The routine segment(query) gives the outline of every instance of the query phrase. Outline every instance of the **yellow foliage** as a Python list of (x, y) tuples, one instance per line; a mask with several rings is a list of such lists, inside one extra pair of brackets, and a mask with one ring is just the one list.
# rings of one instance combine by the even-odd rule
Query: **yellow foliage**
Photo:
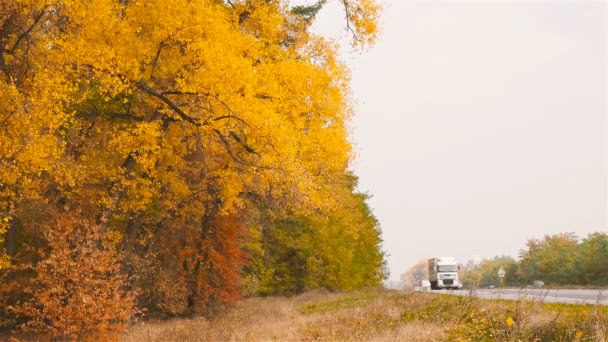
[[(10, 217), (5, 217), (0, 220), (0, 245), (4, 245), (4, 235), (8, 229), (8, 225), (10, 221)], [(4, 251), (0, 251), (0, 271), (1, 271), (10, 267), (10, 260), (8, 256)]]
[[(241, 222), (246, 215), (264, 209), (264, 217), (295, 215), (321, 216), (336, 212), (345, 198), (343, 178), (352, 157), (347, 128), (351, 115), (347, 69), (337, 58), (338, 45), (308, 32), (309, 25), (290, 10), (289, 1), (243, 0), (228, 1), (210, 0), (121, 1), (113, 0), (21, 0), (4, 2), (0, 9), (0, 49), (0, 217), (16, 217), (28, 243), (54, 229), (46, 224), (49, 218), (69, 213), (72, 218), (96, 223), (111, 247), (134, 253), (144, 266), (132, 272), (144, 273), (150, 249), (160, 258), (173, 255), (178, 248), (195, 248), (201, 261), (213, 256), (210, 251), (231, 251), (232, 255), (215, 256), (216, 271), (232, 281), (240, 274)], [(368, 44), (375, 39), (378, 7), (373, 0), (341, 0), (347, 13), (346, 24), (359, 44)], [(212, 277), (184, 272), (184, 277), (198, 277), (200, 288), (220, 285), (203, 283)], [(226, 284), (232, 299), (238, 292), (236, 283)], [(219, 222), (224, 222), (223, 232), (228, 238), (216, 237)], [(0, 271), (9, 265), (4, 252), (0, 257)], [(0, 223), (0, 239), (7, 231), (7, 222)], [(346, 250), (345, 258), (356, 264), (354, 254)], [(348, 239), (361, 240), (354, 229)], [(340, 232), (334, 230), (323, 237), (329, 238)]]

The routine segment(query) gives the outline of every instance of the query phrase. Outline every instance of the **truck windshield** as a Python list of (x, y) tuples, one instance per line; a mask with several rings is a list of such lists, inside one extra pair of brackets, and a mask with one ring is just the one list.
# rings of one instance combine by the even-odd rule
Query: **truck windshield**
[(438, 265), (438, 271), (441, 272), (457, 272), (457, 265)]

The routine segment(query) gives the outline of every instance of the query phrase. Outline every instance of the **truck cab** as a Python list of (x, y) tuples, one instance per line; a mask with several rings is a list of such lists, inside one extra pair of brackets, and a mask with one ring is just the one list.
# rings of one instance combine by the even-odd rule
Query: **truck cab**
[(430, 285), (432, 290), (443, 289), (459, 289), (463, 287), (462, 283), (460, 282), (458, 273), (459, 267), (455, 258), (451, 257), (441, 257), (439, 258), (433, 258), (428, 260), (429, 274)]

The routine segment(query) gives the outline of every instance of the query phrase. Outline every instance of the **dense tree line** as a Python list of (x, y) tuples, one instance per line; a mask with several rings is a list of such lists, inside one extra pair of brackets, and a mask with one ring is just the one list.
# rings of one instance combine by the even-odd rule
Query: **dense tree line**
[[(469, 288), (493, 286), (526, 286), (531, 285), (537, 280), (541, 280), (547, 285), (583, 285), (603, 286), (608, 285), (608, 233), (596, 232), (582, 239), (571, 233), (547, 235), (540, 239), (531, 239), (526, 244), (526, 248), (521, 250), (518, 260), (510, 256), (503, 255), (477, 262), (470, 260), (465, 264), (461, 265), (459, 273), (464, 285)], [(422, 259), (401, 275), (401, 289), (413, 289), (419, 281), (428, 279), (428, 268), (427, 259)], [(501, 281), (498, 272), (502, 268), (506, 273)]]
[[(351, 114), (348, 71), (336, 58), (337, 45), (308, 31), (324, 0), (310, 6), (290, 8), (288, 1), (246, 0), (85, 1), (79, 0), (0, 0), (0, 242), (0, 327), (46, 333), (58, 338), (84, 338), (119, 330), (138, 312), (162, 317), (207, 314), (248, 294), (294, 293), (313, 288), (346, 289), (375, 285), (381, 281), (382, 256), (378, 224), (367, 205), (365, 196), (356, 192), (356, 179), (348, 170), (352, 156), (347, 127)], [(367, 46), (375, 39), (378, 6), (372, 0), (340, 0), (346, 14), (345, 23), (357, 46)]]
[(589, 235), (582, 239), (571, 233), (548, 235), (541, 239), (532, 239), (528, 241), (525, 248), (520, 251), (519, 260), (506, 256), (485, 260), (478, 265), (469, 263), (463, 276), (464, 283), (469, 286), (478, 286), (501, 285), (497, 272), (502, 267), (505, 271), (504, 285), (513, 286), (524, 286), (532, 284), (536, 280), (541, 280), (547, 285), (590, 285), (603, 286), (608, 285), (608, 233), (598, 232)]

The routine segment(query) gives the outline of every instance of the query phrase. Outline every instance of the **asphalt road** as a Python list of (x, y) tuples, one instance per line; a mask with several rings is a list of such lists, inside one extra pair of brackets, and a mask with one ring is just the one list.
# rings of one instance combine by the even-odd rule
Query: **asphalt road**
[(595, 304), (608, 305), (608, 290), (564, 289), (535, 289), (526, 288), (522, 289), (478, 289), (474, 291), (466, 290), (441, 290), (433, 292), (464, 296), (473, 295), (480, 298), (503, 299), (515, 300), (522, 298), (533, 301), (554, 302), (576, 304)]

